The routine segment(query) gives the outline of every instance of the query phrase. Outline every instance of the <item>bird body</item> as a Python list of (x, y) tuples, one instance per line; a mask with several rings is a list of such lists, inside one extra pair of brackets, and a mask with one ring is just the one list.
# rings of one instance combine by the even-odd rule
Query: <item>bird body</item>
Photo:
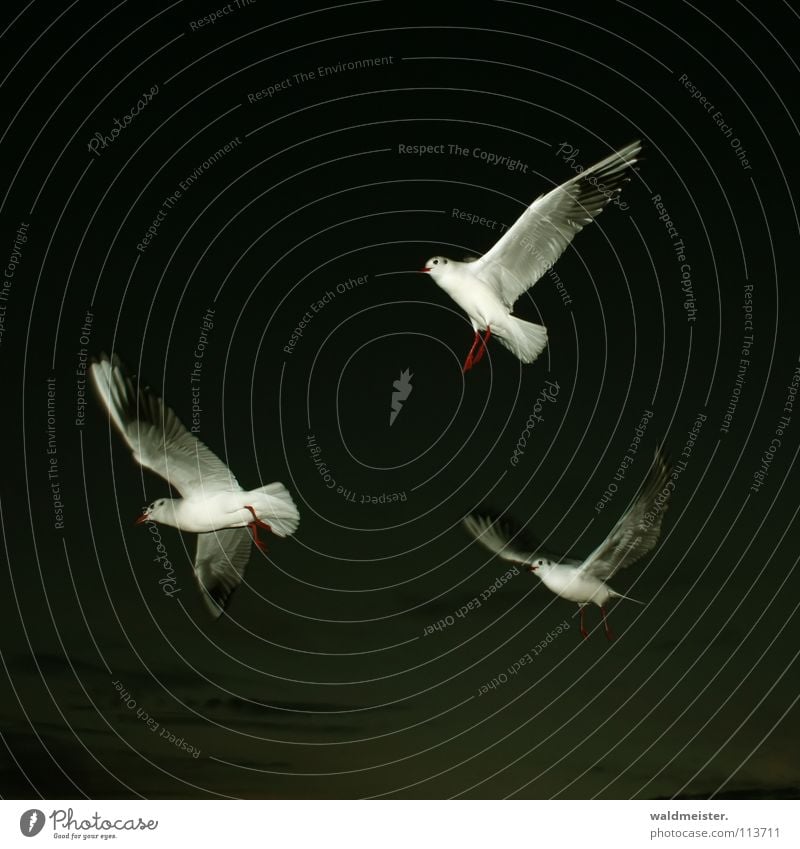
[(182, 498), (160, 498), (150, 504), (138, 518), (137, 523), (156, 522), (198, 534), (194, 571), (208, 609), (216, 618), (222, 614), (233, 592), (241, 583), (253, 542), (262, 550), (263, 544), (257, 532), (262, 527), (282, 537), (290, 535), (299, 527), (299, 513), (290, 495), (282, 483), (276, 482), (248, 491), (242, 488), (228, 467), (183, 425), (173, 411), (147, 387), (135, 387), (118, 359), (103, 355), (89, 367), (95, 388), (110, 417), (139, 464), (161, 476), (181, 494)]
[(607, 623), (605, 607), (609, 600), (616, 598), (637, 601), (612, 589), (607, 582), (621, 569), (637, 561), (655, 547), (660, 537), (663, 515), (667, 507), (669, 493), (663, 495), (670, 472), (661, 453), (657, 450), (648, 475), (637, 496), (606, 538), (585, 560), (562, 558), (555, 560), (535, 552), (531, 553), (515, 548), (511, 539), (489, 518), (469, 515), (463, 522), (467, 531), (493, 553), (506, 560), (525, 565), (528, 571), (536, 575), (551, 592), (580, 606), (582, 636), (588, 636), (584, 624), (584, 606), (594, 604), (600, 608), (607, 637), (613, 637)]
[(511, 314), (515, 301), (548, 271), (582, 228), (595, 219), (611, 200), (617, 197), (642, 146), (637, 141), (623, 148), (535, 200), (484, 256), (461, 262), (442, 256), (434, 256), (426, 262), (423, 269), (468, 315), (474, 331), (473, 344), (463, 366), (464, 373), (479, 362), (485, 351), (492, 334), (523, 363), (533, 363), (547, 345), (547, 332), (544, 326), (522, 320)]
[(449, 260), (447, 265), (430, 273), (435, 283), (449, 295), (469, 316), (474, 329), (484, 330), (490, 325), (499, 323), (507, 316), (508, 310), (495, 292), (484, 284), (474, 273), (471, 262), (461, 262), (454, 260)]
[(288, 493), (282, 484), (270, 484), (272, 495), (263, 488), (247, 491), (239, 489), (183, 498), (162, 498), (149, 508), (143, 521), (149, 520), (168, 525), (189, 533), (207, 533), (228, 528), (246, 528), (253, 524), (254, 517), (269, 524), (272, 531), (281, 536), (289, 535), (296, 526), (294, 505), (287, 501)]
[(547, 561), (543, 561), (541, 566), (531, 568), (538, 576), (544, 585), (554, 593), (565, 599), (582, 604), (593, 603), (602, 607), (613, 597), (618, 595), (603, 581), (589, 574), (583, 573), (579, 567)]
[[(519, 359), (525, 363), (533, 362), (547, 344), (547, 330), (540, 325), (524, 321), (512, 315), (500, 296), (475, 273), (474, 263), (448, 260), (446, 266), (442, 262), (442, 270), (431, 275), (435, 281), (469, 316), (476, 339), (480, 331), (493, 335)], [(482, 358), (488, 336), (475, 356), (465, 365), (465, 371)], [(429, 261), (429, 267), (439, 259), (434, 258)], [(475, 344), (470, 354), (475, 352)]]

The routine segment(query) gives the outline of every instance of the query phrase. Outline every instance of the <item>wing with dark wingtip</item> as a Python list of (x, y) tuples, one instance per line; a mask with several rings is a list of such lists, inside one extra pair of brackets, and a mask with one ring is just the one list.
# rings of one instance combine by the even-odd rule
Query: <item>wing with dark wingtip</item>
[(472, 272), (496, 293), (509, 309), (520, 295), (536, 283), (557, 260), (582, 228), (592, 222), (619, 193), (630, 177), (630, 169), (636, 162), (642, 145), (637, 140), (535, 200), (492, 248), (472, 265)]
[(663, 516), (668, 506), (669, 490), (660, 503), (656, 505), (656, 499), (664, 490), (671, 472), (660, 449), (656, 453), (648, 475), (635, 500), (604, 541), (586, 560), (580, 570), (602, 580), (610, 579), (619, 569), (632, 565), (655, 547), (660, 537)]
[(233, 528), (209, 533), (199, 534), (194, 569), (195, 575), (200, 586), (205, 603), (214, 617), (221, 616), (228, 604), (232, 594), (241, 582), (250, 556), (252, 540), (248, 528)]
[(102, 354), (90, 367), (91, 376), (99, 396), (120, 433), (131, 449), (137, 462), (159, 475), (186, 497), (203, 492), (207, 493), (240, 489), (238, 482), (225, 464), (206, 446), (188, 431), (171, 409), (165, 405), (162, 399), (146, 387), (135, 387), (116, 356), (111, 359)]
[(565, 565), (576, 566), (581, 565), (582, 561), (556, 555), (546, 550), (537, 541), (529, 540), (529, 544), (536, 545), (535, 551), (527, 551), (518, 545), (511, 542), (512, 538), (523, 537), (520, 529), (513, 530), (501, 524), (499, 520), (484, 516), (470, 516), (465, 518), (462, 523), (467, 531), (478, 541), (490, 551), (507, 561), (526, 564), (542, 558)]
[(517, 563), (525, 563), (534, 557), (534, 553), (522, 551), (514, 546), (506, 534), (497, 523), (488, 517), (470, 515), (463, 520), (464, 527), (472, 536), (490, 551), (503, 559)]

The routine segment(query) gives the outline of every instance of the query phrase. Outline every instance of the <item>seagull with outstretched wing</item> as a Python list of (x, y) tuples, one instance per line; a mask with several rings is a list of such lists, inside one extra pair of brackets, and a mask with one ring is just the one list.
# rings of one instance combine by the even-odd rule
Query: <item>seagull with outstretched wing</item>
[(580, 610), (580, 631), (585, 639), (588, 635), (584, 623), (584, 607), (592, 602), (600, 608), (606, 634), (609, 640), (614, 638), (607, 621), (605, 606), (612, 597), (636, 601), (615, 591), (606, 583), (621, 569), (633, 564), (655, 548), (660, 537), (663, 515), (667, 508), (670, 491), (666, 486), (670, 473), (661, 450), (657, 450), (647, 477), (636, 498), (603, 542), (584, 561), (564, 558), (554, 559), (537, 552), (527, 552), (520, 549), (498, 527), (497, 523), (485, 517), (469, 516), (463, 522), (468, 532), (493, 553), (506, 560), (525, 565), (528, 571), (538, 576), (547, 588), (560, 597), (578, 603)]
[(548, 343), (546, 327), (511, 316), (514, 302), (540, 279), (558, 259), (577, 234), (597, 217), (620, 193), (641, 150), (638, 140), (626, 146), (547, 193), (539, 196), (486, 254), (479, 258), (459, 261), (436, 255), (426, 262), (423, 269), (469, 316), (474, 332), (473, 343), (462, 369), (468, 372), (483, 356), (492, 334), (523, 363), (533, 363)]
[(181, 494), (182, 498), (161, 498), (150, 504), (138, 518), (137, 523), (152, 521), (199, 534), (194, 569), (208, 609), (216, 618), (222, 614), (233, 592), (241, 582), (251, 551), (251, 538), (260, 549), (264, 547), (257, 530), (263, 528), (283, 537), (293, 534), (299, 525), (299, 512), (283, 483), (275, 482), (250, 491), (243, 490), (229, 468), (184, 426), (173, 411), (147, 387), (135, 387), (116, 356), (102, 355), (89, 366), (93, 383), (112, 420), (139, 464), (161, 476)]

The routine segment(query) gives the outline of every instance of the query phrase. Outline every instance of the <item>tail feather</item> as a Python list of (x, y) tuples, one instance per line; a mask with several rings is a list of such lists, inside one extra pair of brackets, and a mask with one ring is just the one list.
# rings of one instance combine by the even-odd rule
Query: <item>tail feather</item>
[(525, 321), (509, 315), (507, 319), (502, 325), (492, 325), (492, 334), (523, 363), (531, 363), (535, 361), (547, 345), (547, 330), (544, 326)]
[(647, 603), (632, 598), (619, 593), (613, 590), (610, 590), (610, 593), (613, 598), (619, 598), (633, 602), (641, 605), (645, 605)]
[(257, 495), (253, 500), (257, 503), (253, 505), (259, 517), (269, 525), (272, 532), (281, 537), (285, 537), (293, 534), (299, 525), (300, 515), (292, 498), (285, 486), (279, 482), (274, 482), (253, 490)]

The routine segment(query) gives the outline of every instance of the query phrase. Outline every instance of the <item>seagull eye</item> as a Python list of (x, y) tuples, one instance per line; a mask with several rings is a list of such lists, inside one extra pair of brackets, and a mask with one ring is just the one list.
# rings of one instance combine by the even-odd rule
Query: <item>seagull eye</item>
[(544, 561), (540, 560), (537, 565), (541, 566), (544, 565)]
[(434, 259), (433, 262), (434, 266), (436, 263), (437, 265), (439, 261), (438, 259)]
[(449, 260), (445, 259), (443, 260), (443, 264), (447, 264)]

